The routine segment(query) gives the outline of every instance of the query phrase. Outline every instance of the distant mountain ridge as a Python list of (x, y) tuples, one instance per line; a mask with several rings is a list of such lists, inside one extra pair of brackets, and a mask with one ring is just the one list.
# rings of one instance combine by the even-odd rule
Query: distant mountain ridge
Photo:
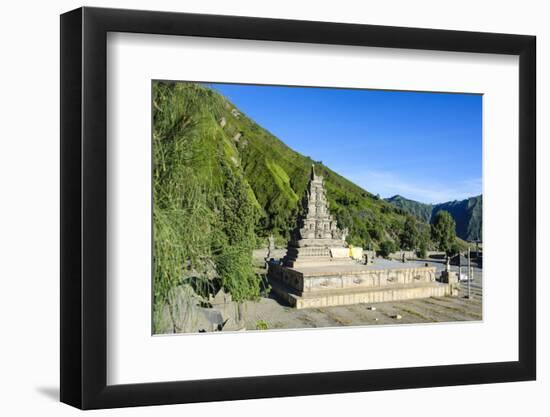
[(437, 204), (428, 204), (408, 199), (400, 195), (396, 195), (385, 200), (388, 202), (410, 214), (411, 214), (424, 221), (430, 223), (438, 212), (444, 210), (449, 212), (456, 222), (456, 233), (461, 239), (469, 241), (482, 240), (482, 195), (481, 195), (458, 201), (453, 201)]

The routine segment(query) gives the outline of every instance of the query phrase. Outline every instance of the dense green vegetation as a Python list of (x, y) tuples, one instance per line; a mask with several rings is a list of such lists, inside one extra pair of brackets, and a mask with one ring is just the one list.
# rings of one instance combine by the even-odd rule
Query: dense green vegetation
[[(207, 180), (216, 183), (221, 182), (219, 163), (220, 158), (233, 167), (233, 171), (240, 173), (251, 190), (250, 198), (259, 209), (260, 215), (255, 227), (255, 235), (262, 239), (273, 233), (279, 242), (285, 242), (295, 224), (299, 204), (308, 183), (312, 164), (316, 164), (316, 172), (325, 177), (330, 208), (342, 227), (349, 227), (349, 243), (375, 249), (379, 243), (385, 240), (399, 241), (401, 229), (407, 216), (400, 210), (359, 187), (326, 167), (321, 163), (294, 151), (277, 138), (250, 119), (225, 98), (207, 87), (189, 83), (170, 84), (162, 83), (158, 88), (169, 91), (182, 103), (199, 96), (202, 101), (202, 107), (208, 111), (199, 115), (196, 108), (182, 109), (186, 112), (179, 117), (190, 120), (201, 119), (202, 137), (196, 140), (205, 142), (206, 149), (200, 149), (204, 160), (208, 161), (211, 178)], [(217, 161), (208, 156), (216, 146), (223, 151)], [(156, 104), (163, 108), (167, 103), (160, 102)], [(177, 134), (177, 125), (171, 133)]]
[(175, 289), (182, 286), (192, 287), (197, 297), (207, 294), (211, 287), (223, 287), (237, 302), (259, 296), (259, 281), (254, 273), (252, 265), (252, 251), (255, 241), (255, 229), (261, 210), (240, 168), (232, 161), (238, 154), (217, 122), (217, 116), (223, 112), (222, 102), (212, 99), (214, 92), (192, 84), (175, 84), (155, 83), (153, 91), (153, 218), (154, 252), (154, 322), (155, 329), (167, 307), (172, 316)]
[(422, 220), (429, 223), (433, 222), (438, 212), (443, 210), (450, 213), (456, 223), (456, 230), (457, 236), (466, 241), (471, 241), (482, 240), (482, 195), (459, 201), (454, 201), (437, 204), (427, 204), (407, 199), (401, 196), (397, 195), (385, 200), (408, 213), (413, 215)]
[(394, 242), (390, 240), (387, 240), (380, 243), (379, 249), (377, 252), (378, 256), (384, 257), (384, 258), (388, 257), (391, 253), (395, 252), (399, 249), (398, 245)]

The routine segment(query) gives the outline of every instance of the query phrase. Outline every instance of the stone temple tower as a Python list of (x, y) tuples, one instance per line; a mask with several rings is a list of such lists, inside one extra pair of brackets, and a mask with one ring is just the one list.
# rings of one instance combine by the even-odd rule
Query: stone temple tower
[(331, 248), (343, 248), (347, 246), (345, 242), (346, 232), (339, 229), (336, 221), (330, 213), (322, 176), (317, 176), (312, 165), (311, 177), (302, 202), (302, 211), (297, 220), (296, 228), (293, 232), (283, 263), (288, 266), (297, 266), (297, 264), (331, 260)]

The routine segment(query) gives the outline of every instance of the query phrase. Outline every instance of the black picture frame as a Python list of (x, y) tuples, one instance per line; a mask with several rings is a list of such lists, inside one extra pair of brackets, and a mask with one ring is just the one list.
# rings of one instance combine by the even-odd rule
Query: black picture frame
[[(88, 409), (307, 395), (532, 380), (536, 378), (536, 71), (536, 38), (532, 36), (273, 19), (83, 7), (61, 15), (61, 310), (61, 401), (79, 408)], [(345, 45), (517, 55), (519, 59), (519, 312), (519, 361), (505, 362), (265, 376), (107, 386), (107, 304), (107, 182), (106, 41), (108, 32), (120, 32)]]

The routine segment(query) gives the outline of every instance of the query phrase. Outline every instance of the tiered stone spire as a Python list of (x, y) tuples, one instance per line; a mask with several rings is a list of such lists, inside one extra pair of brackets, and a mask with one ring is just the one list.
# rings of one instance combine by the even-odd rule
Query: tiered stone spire
[(330, 248), (346, 247), (345, 243), (346, 231), (342, 232), (337, 226), (337, 222), (329, 212), (329, 205), (326, 196), (323, 177), (316, 175), (314, 167), (312, 164), (310, 180), (304, 197), (302, 201), (302, 212), (297, 221), (297, 225), (288, 247), (287, 254), (285, 258), (285, 264), (290, 265), (294, 265), (300, 257), (300, 261), (330, 259), (331, 255)]
[(335, 239), (342, 240), (342, 232), (338, 229), (336, 220), (332, 216), (329, 211), (329, 206), (324, 187), (324, 180), (322, 176), (316, 176), (313, 164), (312, 166), (311, 175), (306, 194), (303, 200), (303, 215), (298, 219), (299, 235), (299, 239), (318, 240)]

